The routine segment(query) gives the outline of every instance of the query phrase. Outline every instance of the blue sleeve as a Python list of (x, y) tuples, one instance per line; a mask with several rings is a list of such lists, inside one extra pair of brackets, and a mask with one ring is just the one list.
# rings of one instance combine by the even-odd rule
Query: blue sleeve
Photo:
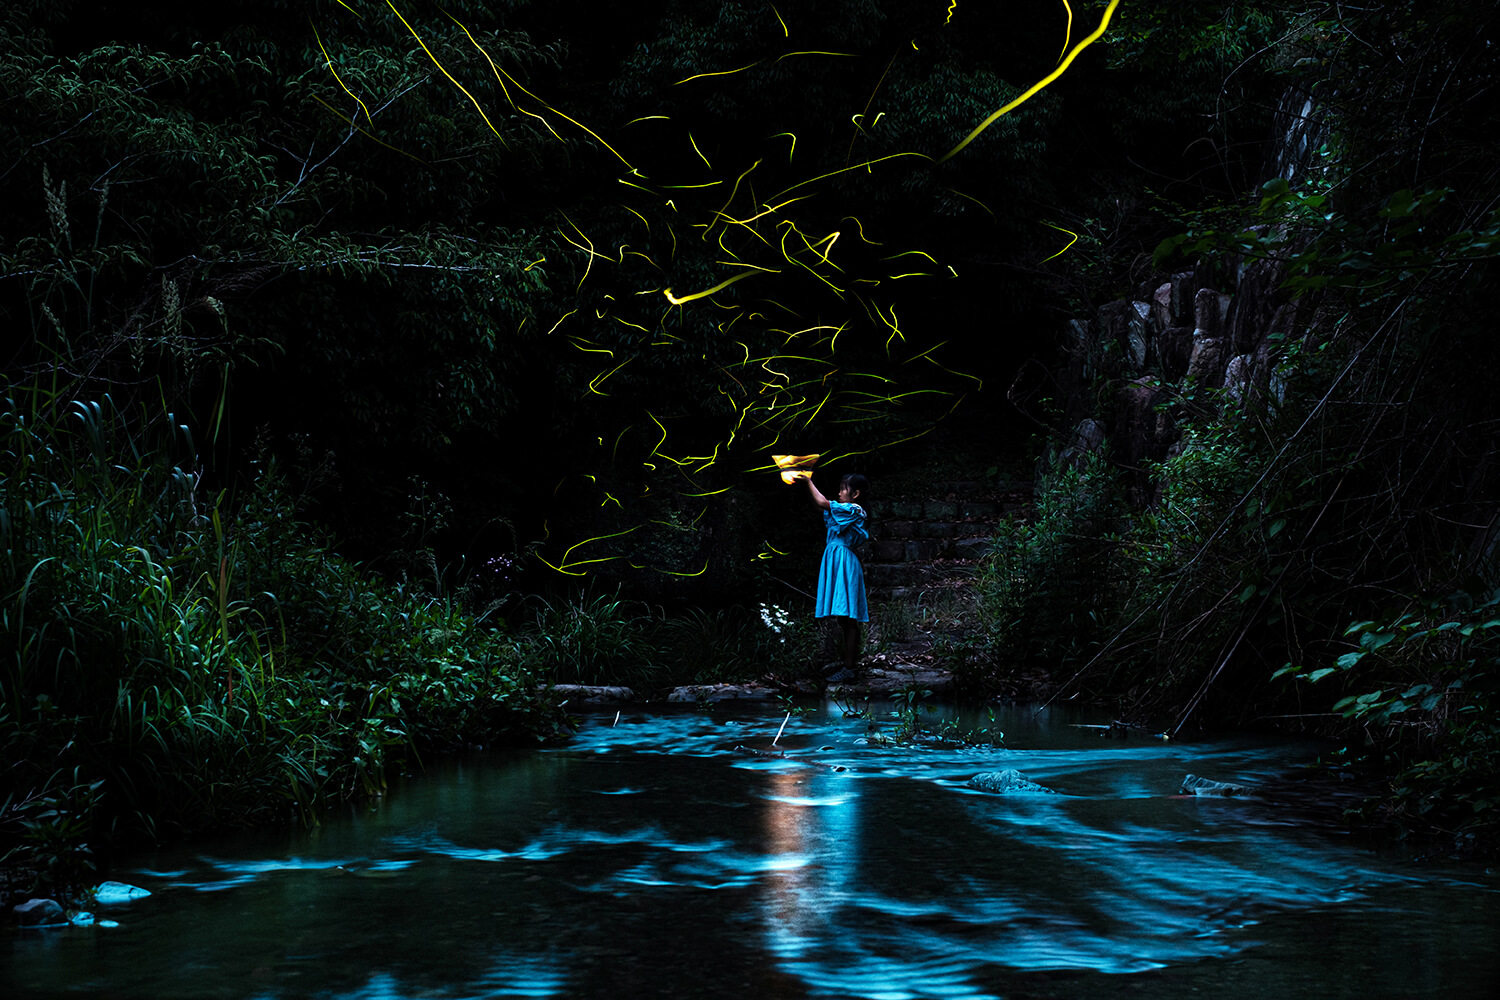
[(825, 515), (825, 522), (837, 527), (843, 536), (855, 543), (867, 540), (869, 536), (865, 526), (866, 512), (857, 504), (847, 504), (831, 500), (829, 508)]

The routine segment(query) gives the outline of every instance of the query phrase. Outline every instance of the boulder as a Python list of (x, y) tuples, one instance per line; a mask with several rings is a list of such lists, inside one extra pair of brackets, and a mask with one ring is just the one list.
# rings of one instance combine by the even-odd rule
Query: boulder
[(1206, 336), (1216, 336), (1221, 330), (1231, 302), (1231, 296), (1204, 287), (1197, 292), (1194, 302), (1194, 321), (1196, 329)]
[(1164, 329), (1157, 338), (1156, 354), (1164, 376), (1171, 380), (1182, 377), (1188, 369), (1194, 342), (1194, 328), (1190, 326), (1172, 326)]
[(1224, 332), (1236, 353), (1251, 352), (1270, 327), (1275, 310), (1274, 297), (1280, 278), (1279, 268), (1274, 262), (1259, 260), (1246, 263), (1241, 274), (1237, 291), (1225, 323)]
[(1212, 797), (1230, 797), (1256, 794), (1255, 790), (1248, 786), (1217, 781), (1188, 774), (1183, 780), (1179, 794)]
[(863, 695), (878, 697), (889, 697), (914, 687), (927, 691), (934, 695), (946, 694), (953, 689), (953, 677), (951, 671), (898, 661), (865, 668), (854, 681), (830, 685), (830, 690), (855, 691)]
[(1157, 287), (1152, 296), (1152, 316), (1158, 328), (1164, 329), (1175, 324), (1172, 307), (1174, 286), (1173, 281), (1168, 281)]
[(629, 702), (635, 700), (634, 692), (629, 687), (559, 684), (552, 687), (555, 692), (571, 703), (597, 704), (606, 703)]
[(744, 684), (726, 684), (692, 685), (677, 687), (668, 695), (667, 702), (684, 703), (715, 702), (740, 700), (745, 701), (764, 701), (774, 699), (780, 693), (775, 689), (754, 683)]
[(36, 927), (61, 925), (67, 922), (65, 911), (59, 903), (50, 899), (34, 898), (24, 903), (14, 906), (12, 911), (16, 922), (22, 926)]
[(1157, 438), (1160, 425), (1156, 408), (1160, 395), (1154, 387), (1142, 381), (1134, 381), (1123, 385), (1116, 395), (1116, 421), (1112, 439), (1115, 456), (1129, 465), (1139, 465), (1147, 461), (1157, 461), (1164, 457), (1166, 447), (1171, 442)]
[(1123, 345), (1127, 364), (1130, 368), (1138, 370), (1144, 368), (1147, 362), (1147, 347), (1152, 328), (1151, 319), (1152, 306), (1148, 303), (1143, 301), (1131, 302), (1132, 313), (1128, 315)]
[(1083, 456), (1099, 451), (1103, 446), (1105, 439), (1105, 430), (1102, 423), (1092, 418), (1085, 418), (1075, 426), (1071, 439), (1060, 460), (1065, 463), (1071, 461), (1081, 463)]
[(92, 889), (92, 895), (96, 904), (102, 906), (121, 904), (150, 896), (151, 892), (146, 889), (115, 881), (105, 881)]
[(1007, 769), (1003, 771), (978, 773), (967, 782), (969, 787), (996, 794), (1013, 795), (1058, 794), (1055, 790), (1040, 785), (1027, 779), (1016, 769)]
[(1211, 335), (1202, 327), (1193, 332), (1193, 345), (1185, 378), (1216, 389), (1222, 384), (1225, 363), (1226, 345), (1223, 338)]
[(1254, 356), (1250, 354), (1242, 354), (1231, 358), (1226, 367), (1224, 377), (1224, 386), (1228, 395), (1236, 401), (1243, 402), (1250, 396), (1254, 386), (1253, 378), (1254, 370)]

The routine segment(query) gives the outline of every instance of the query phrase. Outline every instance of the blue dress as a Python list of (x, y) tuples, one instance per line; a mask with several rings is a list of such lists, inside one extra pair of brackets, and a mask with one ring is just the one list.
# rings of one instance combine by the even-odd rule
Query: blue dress
[(866, 513), (859, 505), (830, 501), (829, 508), (823, 512), (827, 535), (818, 580), (815, 615), (819, 618), (834, 616), (851, 618), (861, 622), (869, 621), (863, 570), (859, 557), (851, 547), (867, 540)]

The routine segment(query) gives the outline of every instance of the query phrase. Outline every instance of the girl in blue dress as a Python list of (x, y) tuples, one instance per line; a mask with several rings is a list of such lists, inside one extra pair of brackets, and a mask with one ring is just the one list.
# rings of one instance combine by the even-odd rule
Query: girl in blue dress
[(851, 679), (856, 671), (860, 645), (859, 623), (868, 622), (868, 609), (862, 564), (853, 547), (869, 539), (866, 511), (856, 502), (867, 485), (864, 476), (849, 473), (843, 477), (835, 500), (829, 500), (814, 485), (811, 472), (804, 476), (812, 500), (822, 509), (826, 531), (826, 543), (818, 578), (815, 614), (817, 618), (837, 618), (842, 631), (843, 669), (829, 679), (842, 682)]

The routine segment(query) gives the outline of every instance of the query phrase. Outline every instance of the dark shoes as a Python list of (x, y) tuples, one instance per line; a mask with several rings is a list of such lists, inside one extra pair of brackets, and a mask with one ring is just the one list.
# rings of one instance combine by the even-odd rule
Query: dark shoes
[(857, 680), (860, 672), (856, 669), (843, 668), (832, 674), (827, 676), (827, 682), (834, 684), (850, 683)]

